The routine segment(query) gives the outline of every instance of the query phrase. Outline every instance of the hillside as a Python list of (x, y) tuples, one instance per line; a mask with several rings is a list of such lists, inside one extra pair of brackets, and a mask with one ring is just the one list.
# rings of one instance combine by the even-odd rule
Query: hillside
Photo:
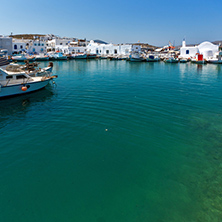
[(17, 39), (23, 39), (21, 38), (26, 39), (34, 39), (35, 36), (39, 37), (46, 36), (42, 34), (18, 34), (14, 35), (11, 35), (9, 36)]

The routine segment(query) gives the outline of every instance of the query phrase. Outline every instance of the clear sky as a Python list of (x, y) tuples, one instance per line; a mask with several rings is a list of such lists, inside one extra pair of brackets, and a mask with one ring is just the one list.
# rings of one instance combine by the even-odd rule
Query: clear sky
[(145, 42), (151, 44), (159, 46), (167, 44), (169, 40), (177, 45), (181, 44), (182, 39), (186, 37), (187, 43), (198, 43), (205, 40), (213, 41), (218, 40), (222, 40), (222, 0), (187, 0), (183, 1), (179, 0), (143, 0), (113, 0), (109, 1), (95, 0), (66, 0), (62, 1), (48, 0), (40, 0), (36, 1), (30, 0), (15, 0), (5, 1), (1, 0), (0, 27), (0, 34), (8, 35), (12, 32), (15, 34), (24, 34), (28, 33), (45, 34), (52, 33), (61, 36), (94, 39), (100, 39), (108, 42), (119, 43)]

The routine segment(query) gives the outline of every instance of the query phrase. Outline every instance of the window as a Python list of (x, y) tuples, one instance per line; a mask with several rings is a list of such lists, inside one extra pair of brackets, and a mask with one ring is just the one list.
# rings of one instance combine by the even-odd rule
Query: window
[(43, 52), (43, 48), (41, 48), (41, 52)]
[(14, 49), (17, 49), (17, 45), (14, 45)]
[(21, 44), (20, 48), (22, 49), (23, 47)]
[(44, 46), (44, 44), (41, 45)]
[(14, 77), (12, 76), (6, 76), (6, 79), (12, 79)]
[(65, 44), (68, 45), (68, 43)]
[(34, 46), (38, 45), (36, 44), (35, 42)]
[(109, 54), (109, 50), (106, 50), (106, 54)]
[(117, 54), (117, 49), (114, 49), (114, 54)]
[(33, 52), (35, 52), (35, 48), (33, 48)]
[(40, 46), (40, 43), (38, 43), (38, 46)]
[(18, 75), (17, 74), (16, 79), (20, 79), (27, 78), (26, 76), (22, 75)]
[(97, 55), (99, 52), (97, 48), (96, 53)]
[(189, 54), (189, 50), (186, 50), (186, 54)]
[(63, 45), (63, 43), (60, 43), (60, 45)]

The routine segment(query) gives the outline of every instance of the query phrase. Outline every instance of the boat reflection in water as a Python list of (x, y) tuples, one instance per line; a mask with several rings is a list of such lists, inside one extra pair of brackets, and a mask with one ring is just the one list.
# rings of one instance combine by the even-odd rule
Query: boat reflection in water
[(0, 102), (0, 128), (3, 128), (8, 124), (17, 120), (19, 120), (24, 119), (27, 113), (32, 109), (38, 110), (38, 107), (44, 105), (46, 101), (47, 102), (53, 101), (53, 99), (56, 94), (55, 90), (54, 90), (52, 85), (48, 85), (47, 87), (41, 90), (34, 92), (30, 94), (25, 94), (20, 96), (1, 99)]

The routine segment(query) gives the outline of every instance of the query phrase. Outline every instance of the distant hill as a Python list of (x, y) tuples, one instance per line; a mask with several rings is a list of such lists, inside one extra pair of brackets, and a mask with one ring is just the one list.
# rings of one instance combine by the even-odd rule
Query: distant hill
[(131, 45), (140, 45), (142, 49), (148, 50), (152, 50), (151, 51), (156, 49), (159, 47), (151, 45), (147, 43), (134, 43)]
[(21, 38), (26, 39), (34, 39), (34, 37), (37, 37), (35, 36), (40, 37), (46, 36), (42, 34), (17, 34), (15, 35), (11, 35), (8, 37), (12, 37), (18, 39), (23, 39)]
[(214, 44), (218, 45), (222, 45), (222, 40), (218, 41), (211, 42)]

